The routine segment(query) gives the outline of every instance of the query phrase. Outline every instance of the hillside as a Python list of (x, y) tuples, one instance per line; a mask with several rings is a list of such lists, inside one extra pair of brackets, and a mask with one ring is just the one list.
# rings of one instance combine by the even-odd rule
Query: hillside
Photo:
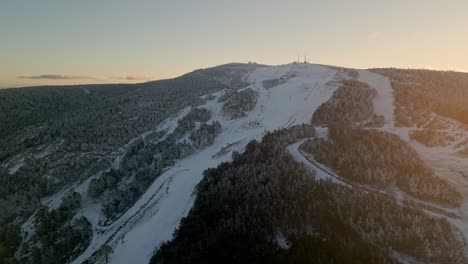
[(86, 85), (55, 87), (38, 87), (0, 90), (0, 212), (0, 260), (9, 263), (187, 263), (227, 262), (232, 263), (292, 263), (316, 261), (322, 263), (467, 263), (468, 209), (468, 130), (463, 102), (468, 100), (468, 81), (465, 74), (393, 69), (357, 70), (310, 64), (295, 63), (286, 65), (229, 64), (195, 71), (174, 79), (127, 85)]

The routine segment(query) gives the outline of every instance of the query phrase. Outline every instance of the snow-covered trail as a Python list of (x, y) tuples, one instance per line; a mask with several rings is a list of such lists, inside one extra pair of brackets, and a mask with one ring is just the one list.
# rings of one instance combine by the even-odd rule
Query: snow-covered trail
[[(425, 212), (433, 217), (444, 218), (458, 228), (462, 235), (466, 246), (468, 241), (468, 181), (464, 176), (463, 171), (468, 171), (468, 159), (459, 157), (454, 154), (453, 149), (445, 147), (427, 147), (410, 138), (410, 133), (418, 128), (414, 127), (396, 127), (394, 114), (395, 110), (395, 100), (394, 91), (388, 78), (376, 73), (364, 70), (359, 70), (359, 80), (367, 83), (377, 91), (377, 95), (373, 101), (373, 106), (375, 114), (384, 116), (385, 122), (381, 130), (398, 135), (404, 141), (414, 148), (423, 161), (441, 177), (456, 186), (465, 198), (460, 208), (443, 208), (440, 206), (415, 199), (405, 194), (398, 190), (394, 194), (395, 198), (408, 199), (420, 204)], [(465, 255), (468, 255), (468, 248), (465, 246)], [(442, 214), (439, 212), (446, 212)]]
[(467, 235), (465, 222), (463, 218), (459, 218), (457, 212), (453, 210), (447, 209), (419, 200), (400, 192), (397, 194), (391, 193), (358, 184), (356, 184), (349, 182), (337, 175), (330, 169), (323, 165), (313, 160), (311, 156), (306, 156), (307, 154), (299, 150), (300, 145), (308, 139), (303, 139), (287, 147), (288, 151), (296, 161), (303, 164), (307, 170), (313, 173), (317, 180), (329, 180), (334, 183), (346, 186), (352, 188), (358, 188), (365, 192), (370, 192), (385, 196), (393, 200), (401, 206), (406, 206), (403, 202), (403, 200), (408, 200), (420, 205), (423, 211), (427, 214), (432, 217), (445, 219), (459, 229), (466, 242)]
[[(255, 108), (245, 117), (233, 120), (226, 118), (222, 113), (222, 103), (217, 100), (222, 93), (216, 93), (214, 99), (201, 106), (212, 112), (212, 121), (218, 121), (222, 126), (222, 133), (218, 135), (213, 144), (180, 161), (174, 166), (158, 177), (148, 189), (140, 198), (125, 214), (109, 227), (94, 226), (95, 230), (92, 243), (86, 251), (73, 262), (78, 264), (84, 261), (103, 245), (110, 245), (114, 250), (109, 257), (110, 263), (147, 263), (155, 251), (162, 242), (169, 240), (183, 217), (187, 215), (193, 205), (195, 185), (202, 179), (203, 171), (208, 168), (215, 167), (222, 162), (230, 160), (232, 151), (242, 151), (250, 140), (260, 140), (266, 132), (291, 126), (310, 122), (314, 111), (324, 102), (330, 98), (337, 87), (329, 82), (337, 79), (339, 75), (337, 70), (317, 65), (305, 64), (289, 65), (258, 68), (246, 78), (251, 85), (247, 87), (256, 91), (258, 96)], [(265, 89), (262, 84), (264, 80), (279, 79), (283, 76), (292, 73), (296, 76), (271, 89)], [(172, 130), (178, 118), (183, 117), (185, 112), (173, 117), (171, 122), (166, 122)], [(89, 217), (96, 217), (97, 208), (89, 208)], [(222, 155), (218, 155), (222, 149), (226, 150), (226, 146), (230, 146), (227, 151), (222, 151)]]
[[(170, 170), (160, 177), (161, 180), (169, 176), (172, 177), (172, 181), (163, 188), (157, 188), (161, 185), (156, 181), (147, 192), (147, 194), (157, 190), (162, 193), (150, 200), (146, 206), (142, 207), (139, 213), (138, 218), (131, 228), (127, 228), (119, 234), (119, 238), (114, 240), (111, 244), (114, 248), (114, 252), (111, 258), (111, 263), (147, 263), (155, 249), (163, 242), (170, 239), (175, 229), (177, 228), (182, 217), (186, 216), (192, 206), (194, 199), (193, 193), (195, 185), (201, 180), (203, 171), (208, 167), (214, 167), (219, 162), (227, 160), (226, 155), (218, 160), (211, 159), (211, 156), (215, 154), (216, 148), (210, 148), (195, 155), (192, 158), (184, 160), (175, 168)], [(174, 169), (179, 170), (177, 174), (172, 174)]]
[(287, 149), (288, 151), (297, 162), (301, 163), (305, 166), (307, 170), (314, 173), (317, 180), (330, 180), (335, 183), (351, 187), (351, 186), (339, 177), (328, 171), (324, 168), (319, 167), (318, 165), (313, 163), (307, 158), (304, 155), (298, 148), (308, 139), (304, 139), (288, 146)]
[[(446, 208), (457, 212), (460, 216), (459, 221), (453, 222), (461, 231), (464, 234), (465, 240), (468, 244), (468, 181), (467, 177), (468, 167), (468, 158), (458, 156), (450, 146), (444, 147), (428, 147), (412, 139), (408, 139), (409, 144), (414, 148), (427, 165), (433, 169), (436, 174), (450, 183), (457, 188), (458, 191), (462, 194), (463, 198), (460, 208)], [(467, 243), (466, 253), (468, 256), (468, 245)]]
[(359, 70), (359, 80), (368, 84), (372, 88), (376, 89), (377, 94), (373, 101), (374, 114), (384, 116), (385, 127), (393, 128), (395, 123), (394, 120), (394, 93), (389, 79), (381, 75), (365, 70)]

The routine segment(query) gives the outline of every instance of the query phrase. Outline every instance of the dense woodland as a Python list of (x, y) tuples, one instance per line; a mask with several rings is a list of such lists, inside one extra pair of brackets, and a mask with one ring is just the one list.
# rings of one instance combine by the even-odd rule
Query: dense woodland
[(211, 118), (211, 112), (203, 108), (193, 108), (188, 114), (179, 120), (174, 132), (166, 136), (160, 134), (154, 135), (149, 139), (140, 139), (132, 143), (125, 155), (121, 160), (119, 166), (103, 172), (100, 177), (95, 178), (91, 180), (88, 191), (88, 197), (101, 201), (103, 206), (102, 211), (104, 218), (102, 224), (107, 225), (111, 223), (123, 214), (146, 190), (155, 179), (159, 176), (168, 168), (174, 165), (177, 160), (187, 157), (195, 151), (199, 149), (213, 144), (215, 138), (221, 131), (221, 126), (218, 121), (208, 122)]
[(364, 129), (353, 129), (348, 127), (330, 126), (328, 139), (314, 138), (307, 141), (301, 148), (307, 152), (312, 154), (315, 160), (333, 169), (339, 175), (355, 182), (372, 186), (377, 188), (390, 190), (395, 187), (414, 197), (421, 199), (455, 207), (459, 205), (462, 197), (455, 188), (435, 175), (424, 163), (413, 149), (396, 135), (376, 130)]
[(313, 113), (312, 124), (317, 125), (326, 125), (336, 123), (351, 125), (357, 123), (366, 123), (377, 120), (377, 117), (374, 118), (372, 100), (377, 94), (375, 89), (368, 86), (368, 84), (351, 79), (343, 82), (338, 89), (334, 92), (332, 97), (328, 101), (324, 103)]
[[(375, 69), (375, 71), (389, 77), (391, 81), (395, 96), (395, 122), (397, 126), (406, 127), (416, 127), (417, 129), (410, 134), (411, 138), (429, 147), (444, 147), (454, 143), (468, 133), (468, 88), (468, 73), (463, 73), (447, 71), (413, 70), (387, 69)], [(453, 146), (459, 156), (464, 157), (468, 157), (468, 141), (465, 140)], [(447, 133), (447, 130), (455, 130), (463, 134)]]
[(249, 88), (241, 91), (234, 91), (233, 93), (229, 93), (227, 98), (221, 98), (225, 101), (223, 107), (223, 113), (232, 119), (235, 119), (243, 117), (247, 115), (246, 111), (247, 112), (251, 111), (255, 107), (257, 100), (257, 93), (253, 90)]
[[(460, 195), (452, 186), (437, 177), (421, 161), (413, 150), (396, 136), (371, 129), (383, 125), (383, 117), (374, 115), (371, 103), (376, 90), (354, 79), (343, 82), (329, 101), (322, 105), (313, 116), (312, 124), (329, 127), (328, 139), (315, 138), (313, 125), (305, 125), (266, 134), (262, 142), (250, 142), (243, 154), (233, 153), (233, 161), (205, 171), (203, 180), (197, 187), (195, 205), (174, 235), (174, 239), (165, 243), (152, 259), (152, 263), (206, 263), (217, 262), (250, 263), (398, 263), (398, 256), (430, 263), (464, 263), (459, 236), (447, 221), (432, 218), (410, 204), (397, 204), (387, 196), (314, 180), (314, 176), (293, 160), (286, 150), (286, 146), (304, 138), (311, 138), (301, 148), (348, 180), (383, 190), (400, 190), (414, 198), (450, 206), (459, 206)], [(25, 88), (0, 90), (0, 213), (0, 263), (67, 263), (84, 250), (92, 238), (91, 224), (87, 219), (76, 214), (84, 201), (102, 206), (100, 225), (109, 225), (121, 216), (162, 173), (181, 159), (204, 147), (211, 145), (223, 128), (201, 104), (214, 98), (213, 92), (226, 91), (218, 100), (224, 104), (223, 113), (234, 119), (243, 116), (255, 107), (257, 95), (252, 89), (240, 89), (248, 85), (242, 78), (243, 74), (261, 65), (231, 65), (199, 70), (175, 79), (132, 85), (87, 85)], [(396, 122), (403, 127), (438, 121), (430, 116), (432, 112), (466, 123), (463, 101), (466, 97), (465, 78), (459, 74), (421, 71), (377, 70), (391, 77), (396, 93)], [(59, 206), (48, 208), (41, 200), (77, 183), (82, 183), (89, 179), (89, 189), (81, 193), (68, 192)], [(435, 138), (440, 132), (437, 127), (420, 129), (410, 136), (428, 145), (443, 145), (447, 137)], [(178, 120), (174, 131), (154, 130), (164, 120), (182, 111), (189, 108), (188, 114)], [(268, 89), (294, 78), (292, 74), (262, 83)], [(94, 256), (107, 256), (111, 249), (106, 244)], [(32, 229), (21, 235), (21, 227), (29, 218)], [(355, 79), (358, 73), (350, 70), (349, 77)], [(454, 99), (453, 107), (447, 104)]]
[(102, 150), (124, 145), (137, 136), (149, 130), (178, 111), (190, 105), (196, 105), (202, 103), (200, 96), (229, 87), (234, 88), (234, 84), (208, 78), (202, 73), (195, 72), (175, 79), (132, 85), (100, 85), (57, 87), (40, 87), (17, 89), (8, 89), (0, 90), (0, 121), (2, 125), (0, 129), (0, 161), (10, 157), (20, 150), (34, 146), (51, 143), (58, 139), (63, 140), (71, 148), (78, 151), (83, 149), (87, 151)]
[[(331, 168), (341, 176), (358, 183), (372, 186), (379, 189), (391, 191), (394, 187), (418, 199), (439, 203), (450, 206), (457, 207), (461, 200), (461, 194), (452, 186), (434, 174), (432, 170), (427, 167), (414, 150), (397, 135), (371, 128), (383, 124), (383, 118), (374, 116), (372, 101), (376, 94), (375, 89), (371, 88), (366, 84), (352, 80), (344, 82), (335, 92), (330, 100), (321, 105), (313, 115), (312, 124), (329, 126), (327, 139), (316, 137), (309, 140), (302, 146), (303, 150), (311, 154), (319, 162)], [(421, 132), (416, 132), (412, 137), (420, 137)]]
[(441, 131), (438, 129), (423, 128), (423, 129), (414, 130), (410, 135), (410, 138), (415, 140), (429, 147), (447, 146), (459, 139), (445, 131)]
[[(198, 148), (210, 145), (221, 129), (218, 123), (208, 122), (211, 113), (195, 107), (205, 102), (202, 96), (225, 89), (234, 91), (247, 85), (241, 76), (261, 65), (243, 65), (231, 64), (214, 68), (198, 70), (178, 78), (138, 84), (55, 86), (0, 90), (0, 179), (0, 263), (11, 257), (21, 243), (19, 228), (33, 213), (41, 208), (41, 199), (53, 194), (75, 182), (81, 182), (93, 176), (90, 197), (103, 204), (103, 224), (108, 224), (120, 216), (146, 189), (165, 168), (174, 164), (176, 159), (187, 156)], [(145, 140), (138, 139), (142, 134), (155, 129), (158, 124), (187, 107), (192, 107), (193, 111), (180, 123), (176, 132), (166, 138), (162, 138), (166, 131), (154, 131), (145, 135)], [(65, 223), (56, 227), (58, 232), (65, 232), (66, 228), (74, 228), (73, 218), (61, 218)], [(43, 218), (36, 214), (38, 227), (49, 218), (46, 213)], [(49, 257), (36, 263), (53, 263), (54, 253)], [(114, 168), (115, 160), (123, 155), (121, 164)], [(29, 243), (38, 245), (36, 252), (43, 250), (38, 241)], [(25, 248), (22, 254), (33, 250)], [(55, 239), (61, 239), (62, 235), (56, 235)], [(71, 256), (77, 252), (69, 252)]]
[[(81, 199), (81, 195), (75, 192), (64, 198), (60, 206), (56, 209), (49, 210), (45, 208), (40, 209), (37, 213), (37, 217), (35, 233), (32, 236), (31, 254), (28, 259), (28, 254), (19, 261), (25, 261), (39, 264), (54, 263), (65, 263), (69, 262), (86, 248), (92, 237), (91, 225), (85, 217), (81, 217), (78, 219), (73, 219), (76, 212), (80, 207)], [(27, 248), (25, 251), (29, 251)]]
[[(195, 203), (188, 216), (183, 219), (172, 240), (162, 245), (152, 259), (151, 263), (399, 263), (395, 255), (409, 256), (420, 261), (435, 263), (460, 263), (464, 261), (461, 242), (452, 226), (444, 220), (432, 218), (416, 208), (397, 204), (385, 196), (321, 181), (314, 181), (314, 175), (309, 173), (286, 152), (286, 146), (304, 136), (310, 136), (311, 130), (306, 133), (289, 133), (285, 130), (265, 135), (261, 143), (251, 141), (243, 154), (233, 154), (233, 161), (205, 171), (203, 179), (197, 187)], [(297, 127), (289, 131), (297, 132)]]
[(385, 75), (389, 77), (395, 94), (395, 109), (396, 125), (401, 126), (421, 126), (430, 120), (431, 112), (444, 116), (452, 118), (460, 122), (468, 125), (468, 87), (468, 73), (462, 73), (446, 71), (416, 70), (388, 69), (375, 69), (376, 72)]

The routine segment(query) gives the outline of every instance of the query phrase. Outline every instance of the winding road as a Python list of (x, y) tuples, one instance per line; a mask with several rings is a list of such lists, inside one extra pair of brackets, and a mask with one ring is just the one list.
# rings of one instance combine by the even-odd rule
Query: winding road
[[(329, 180), (337, 184), (343, 185), (352, 188), (358, 188), (368, 192), (372, 192), (386, 196), (393, 200), (398, 204), (402, 206), (407, 206), (401, 201), (407, 200), (416, 204), (429, 216), (437, 218), (443, 218), (458, 228), (465, 241), (466, 246), (468, 235), (465, 231), (463, 222), (459, 215), (433, 204), (419, 200), (407, 195), (400, 191), (398, 194), (386, 192), (382, 190), (379, 190), (347, 181), (334, 173), (329, 169), (315, 161), (312, 157), (306, 157), (306, 154), (298, 149), (307, 138), (292, 144), (287, 147), (288, 151), (296, 161), (302, 163), (308, 171), (314, 174), (317, 180)], [(465, 254), (468, 255), (468, 253), (465, 249)]]

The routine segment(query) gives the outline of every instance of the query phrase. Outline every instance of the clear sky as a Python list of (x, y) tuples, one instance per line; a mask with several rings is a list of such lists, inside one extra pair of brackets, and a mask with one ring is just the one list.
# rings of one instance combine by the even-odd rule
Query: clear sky
[(468, 0), (319, 0), (291, 0), (287, 1), (265, 0), (134, 0), (81, 0), (77, 1), (59, 0), (0, 0), (0, 87), (46, 84), (138, 82), (149, 80), (174, 77), (193, 70), (230, 62), (243, 62), (252, 61), (268, 64), (284, 64), (306, 55), (311, 62), (360, 68), (383, 67), (426, 68), (468, 71)]

